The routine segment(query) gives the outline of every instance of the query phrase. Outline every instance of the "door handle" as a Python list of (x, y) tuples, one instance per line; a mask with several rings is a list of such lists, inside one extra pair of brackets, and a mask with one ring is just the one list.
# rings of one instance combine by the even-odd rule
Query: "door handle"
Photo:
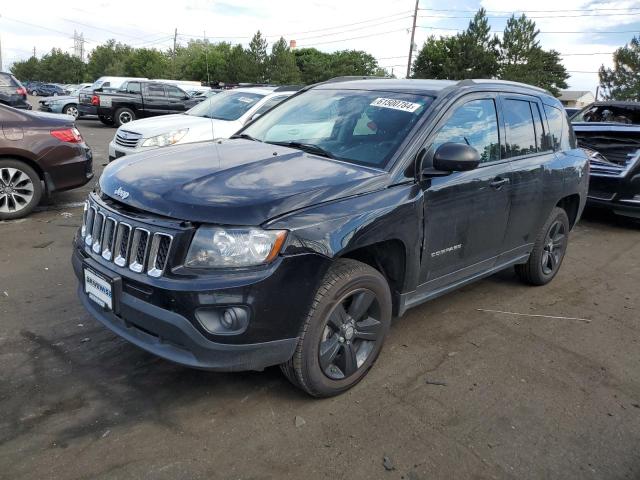
[(490, 184), (491, 187), (497, 190), (501, 189), (502, 187), (510, 182), (509, 178), (496, 177)]

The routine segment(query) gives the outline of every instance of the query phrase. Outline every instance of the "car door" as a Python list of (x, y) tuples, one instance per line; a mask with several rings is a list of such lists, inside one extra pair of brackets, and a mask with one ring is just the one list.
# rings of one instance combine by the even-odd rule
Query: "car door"
[(545, 165), (555, 160), (554, 153), (547, 136), (548, 129), (544, 115), (543, 105), (537, 97), (525, 95), (501, 94), (499, 100), (502, 108), (505, 130), (505, 156), (510, 160), (511, 170), (508, 176), (510, 180), (511, 208), (501, 260), (508, 261), (527, 254), (544, 220), (542, 216), (546, 214), (541, 207), (544, 202), (543, 193)]
[(144, 111), (140, 116), (144, 116), (146, 117), (165, 114), (169, 113), (169, 108), (165, 85), (160, 83), (145, 83), (143, 88), (144, 96), (143, 95)]
[(502, 154), (501, 139), (504, 135), (497, 95), (490, 93), (478, 93), (464, 96), (453, 105), (439, 122), (426, 144), (427, 152), (422, 166), (428, 168), (438, 147), (447, 142), (466, 143), (475, 148), (480, 154), (481, 162), (478, 168), (470, 171), (443, 173), (422, 179), (424, 194), (424, 243), (421, 267), (421, 290), (428, 292), (437, 290), (483, 273), (495, 266), (497, 257), (501, 252), (508, 221), (510, 205), (509, 163)]
[(189, 97), (186, 92), (179, 88), (175, 86), (171, 85), (166, 85), (165, 87), (167, 95), (167, 105), (169, 113), (181, 113), (187, 109), (186, 105), (186, 101)]

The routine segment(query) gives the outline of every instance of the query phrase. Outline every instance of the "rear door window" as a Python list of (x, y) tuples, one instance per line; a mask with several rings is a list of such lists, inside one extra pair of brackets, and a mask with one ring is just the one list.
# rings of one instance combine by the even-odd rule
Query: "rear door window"
[(536, 134), (530, 102), (525, 100), (505, 99), (503, 111), (506, 129), (506, 148), (507, 158), (511, 158), (524, 155), (532, 154), (537, 152)]
[(167, 91), (170, 98), (177, 99), (182, 99), (186, 96), (187, 96), (185, 92), (179, 88), (174, 86), (169, 85), (165, 87)]
[(164, 85), (160, 84), (148, 84), (147, 86), (146, 93), (148, 96), (161, 97), (166, 97), (166, 94)]

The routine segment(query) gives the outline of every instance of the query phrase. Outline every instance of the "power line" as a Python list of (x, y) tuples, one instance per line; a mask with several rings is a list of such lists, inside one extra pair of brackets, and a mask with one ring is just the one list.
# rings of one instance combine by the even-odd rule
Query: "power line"
[(375, 36), (384, 35), (392, 33), (403, 32), (408, 30), (404, 27), (403, 29), (387, 31), (385, 32), (378, 32), (370, 34), (359, 36), (349, 38), (345, 38), (337, 40), (326, 41), (322, 42), (316, 42), (312, 44), (298, 45), (298, 48), (315, 47), (313, 46), (331, 43), (335, 43), (352, 40), (371, 37)]
[[(640, 12), (629, 12), (625, 13), (616, 13), (604, 14), (600, 13), (596, 14), (564, 15), (526, 16), (530, 19), (544, 19), (567, 18), (596, 17), (621, 16), (640, 15)], [(473, 16), (460, 16), (454, 15), (450, 16), (444, 15), (420, 15), (419, 18), (440, 19), (471, 19), (476, 18)], [(486, 19), (509, 19), (515, 16), (515, 12), (511, 15), (487, 15)]]
[[(487, 13), (544, 13), (575, 12), (581, 12), (590, 11), (594, 12), (615, 11), (619, 11), (640, 10), (640, 7), (623, 7), (619, 8), (601, 8), (566, 9), (538, 10), (515, 10), (511, 12), (506, 10), (487, 10)], [(420, 8), (420, 10), (427, 11), (449, 12), (472, 13), (476, 13), (478, 10), (462, 9), (446, 9), (424, 8)]]
[[(627, 34), (632, 33), (637, 34), (640, 30), (629, 30), (625, 31), (539, 31), (540, 34), (595, 34), (593, 35), (602, 34)], [(449, 28), (440, 27), (424, 26), (417, 26), (420, 28), (435, 30), (443, 30), (460, 32), (465, 31), (465, 29)], [(494, 32), (500, 34), (504, 32)]]

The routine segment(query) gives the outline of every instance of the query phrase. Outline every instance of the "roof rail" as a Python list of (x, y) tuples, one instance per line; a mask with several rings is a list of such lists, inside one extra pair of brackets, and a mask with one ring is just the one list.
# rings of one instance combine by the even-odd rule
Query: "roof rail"
[(384, 76), (341, 76), (337, 77), (334, 77), (319, 83), (335, 83), (347, 81), (358, 80), (384, 79), (389, 79), (392, 77)]
[(465, 86), (476, 85), (485, 83), (489, 83), (505, 85), (509, 85), (523, 87), (527, 88), (551, 95), (549, 91), (543, 88), (520, 82), (511, 81), (507, 80), (491, 79), (466, 79), (458, 82), (456, 86)]

